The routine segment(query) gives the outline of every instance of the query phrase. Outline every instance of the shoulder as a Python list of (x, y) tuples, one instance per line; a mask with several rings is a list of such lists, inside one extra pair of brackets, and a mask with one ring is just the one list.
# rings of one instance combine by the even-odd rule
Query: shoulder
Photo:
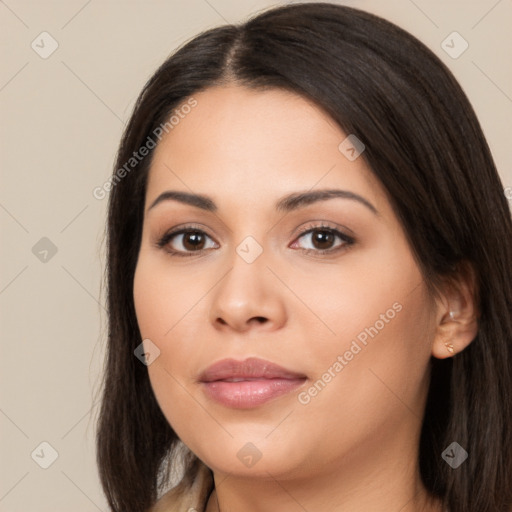
[(160, 499), (146, 512), (204, 512), (208, 498), (212, 491), (214, 484), (212, 472), (205, 464), (201, 463), (194, 481), (191, 486), (184, 485), (183, 481), (160, 497)]

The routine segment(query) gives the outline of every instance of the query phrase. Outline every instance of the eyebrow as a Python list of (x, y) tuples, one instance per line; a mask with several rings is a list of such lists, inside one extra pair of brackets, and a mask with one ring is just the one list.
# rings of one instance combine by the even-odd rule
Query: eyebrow
[[(281, 198), (275, 205), (275, 209), (279, 212), (290, 212), (317, 202), (335, 198), (342, 198), (356, 201), (368, 208), (374, 215), (379, 215), (378, 210), (365, 198), (353, 192), (339, 189), (325, 189), (321, 190), (292, 193)], [(150, 210), (162, 202), (172, 200), (199, 208), (206, 211), (215, 212), (219, 209), (212, 198), (206, 195), (177, 191), (168, 190), (160, 194), (146, 211)]]

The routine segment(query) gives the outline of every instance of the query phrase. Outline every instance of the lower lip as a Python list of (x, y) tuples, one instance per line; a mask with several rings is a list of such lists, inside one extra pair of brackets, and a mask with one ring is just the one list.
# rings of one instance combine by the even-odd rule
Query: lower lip
[(233, 382), (223, 381), (203, 382), (205, 392), (209, 397), (227, 407), (245, 409), (256, 407), (282, 395), (290, 393), (302, 385), (306, 379), (285, 379), (276, 378), (272, 379), (264, 379), (258, 380)]

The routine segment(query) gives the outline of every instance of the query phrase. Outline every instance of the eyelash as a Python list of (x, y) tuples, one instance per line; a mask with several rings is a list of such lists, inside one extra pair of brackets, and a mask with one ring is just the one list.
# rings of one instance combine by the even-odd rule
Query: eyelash
[[(355, 243), (355, 239), (335, 228), (324, 224), (317, 225), (309, 225), (302, 229), (296, 238), (296, 240), (310, 233), (317, 231), (326, 231), (340, 238), (344, 243), (334, 248), (328, 249), (299, 249), (308, 254), (314, 253), (316, 255), (333, 254), (339, 252), (340, 250), (347, 249)], [(203, 249), (195, 251), (177, 251), (173, 249), (165, 248), (175, 236), (192, 232), (201, 234), (211, 238), (205, 231), (194, 225), (187, 225), (178, 229), (167, 232), (157, 241), (156, 246), (161, 249), (163, 249), (172, 256), (185, 257), (194, 256), (208, 249)]]

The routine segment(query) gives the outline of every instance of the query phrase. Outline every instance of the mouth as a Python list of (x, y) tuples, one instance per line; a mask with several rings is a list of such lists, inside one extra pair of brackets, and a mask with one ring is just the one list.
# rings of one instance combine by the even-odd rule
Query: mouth
[(243, 361), (228, 359), (220, 361), (209, 367), (200, 375), (199, 380), (206, 395), (211, 399), (227, 407), (245, 409), (256, 407), (276, 398), (290, 393), (303, 385), (307, 378), (304, 374), (289, 370), (273, 363), (259, 358), (250, 358)]

